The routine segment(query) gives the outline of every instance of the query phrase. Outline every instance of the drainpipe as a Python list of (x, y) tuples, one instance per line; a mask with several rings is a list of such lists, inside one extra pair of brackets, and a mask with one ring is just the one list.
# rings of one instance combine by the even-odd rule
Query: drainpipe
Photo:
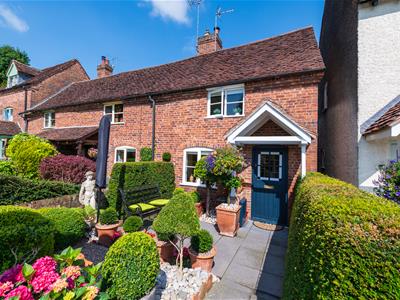
[(156, 103), (154, 99), (150, 96), (148, 98), (151, 103), (152, 111), (152, 159), (154, 162), (155, 154), (155, 124), (156, 118), (155, 120), (156, 114)]
[[(26, 87), (24, 87), (24, 112), (26, 112), (26, 111), (28, 107), (28, 92)], [(23, 117), (24, 119), (24, 132), (27, 132), (28, 130), (28, 119), (25, 113), (24, 113)]]

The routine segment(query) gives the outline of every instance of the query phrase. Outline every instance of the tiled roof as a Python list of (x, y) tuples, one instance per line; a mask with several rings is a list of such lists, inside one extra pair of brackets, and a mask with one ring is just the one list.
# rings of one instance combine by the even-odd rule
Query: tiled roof
[(242, 83), (252, 80), (305, 72), (320, 71), (324, 69), (323, 61), (312, 28), (307, 28), (252, 43), (246, 45), (222, 50), (163, 65), (123, 73), (103, 78), (87, 81), (76, 82), (62, 92), (49, 98), (30, 110), (43, 110), (59, 107), (112, 100), (132, 98), (145, 95), (179, 91), (229, 84)]
[(28, 65), (22, 63), (16, 60), (13, 60), (13, 62), (18, 71), (19, 72), (34, 76), (39, 74), (41, 71), (38, 69), (32, 67)]
[[(46, 79), (59, 73), (69, 68), (75, 64), (78, 63), (79, 65), (79, 61), (75, 59), (73, 59), (66, 62), (50, 67), (40, 70), (39, 71), (36, 75), (29, 79), (21, 83), (9, 88), (1, 89), (0, 90), (0, 94), (20, 89), (25, 86), (38, 84), (39, 83)], [(27, 67), (26, 64), (25, 67)]]
[(393, 106), (389, 109), (375, 121), (363, 132), (364, 135), (374, 133), (383, 129), (398, 121), (400, 121), (400, 102), (397, 103), (397, 104)]
[(89, 127), (72, 127), (60, 128), (56, 128), (46, 129), (37, 135), (41, 137), (51, 141), (75, 141), (83, 139), (86, 137), (90, 136), (98, 131), (98, 127), (96, 126), (91, 126)]
[(12, 136), (17, 134), (21, 132), (21, 130), (17, 123), (9, 121), (0, 121), (0, 135)]

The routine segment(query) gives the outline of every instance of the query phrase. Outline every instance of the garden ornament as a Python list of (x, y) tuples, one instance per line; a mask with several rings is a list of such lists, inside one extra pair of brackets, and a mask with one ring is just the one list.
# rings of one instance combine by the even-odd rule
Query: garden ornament
[(89, 205), (93, 208), (96, 209), (95, 188), (95, 173), (91, 171), (89, 171), (85, 173), (86, 180), (82, 183), (81, 188), (79, 195), (79, 202), (83, 205)]

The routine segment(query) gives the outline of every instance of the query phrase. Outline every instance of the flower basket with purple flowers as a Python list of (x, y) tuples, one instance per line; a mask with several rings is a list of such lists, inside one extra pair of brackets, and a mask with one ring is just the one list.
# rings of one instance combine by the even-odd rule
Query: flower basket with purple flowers
[(380, 166), (378, 179), (374, 181), (375, 186), (374, 190), (377, 195), (393, 201), (400, 204), (400, 162), (392, 160), (387, 165)]

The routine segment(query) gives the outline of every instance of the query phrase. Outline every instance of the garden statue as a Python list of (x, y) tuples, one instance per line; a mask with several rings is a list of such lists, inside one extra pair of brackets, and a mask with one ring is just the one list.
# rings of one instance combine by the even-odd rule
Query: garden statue
[(95, 173), (91, 171), (89, 171), (85, 173), (86, 180), (82, 183), (81, 188), (79, 195), (79, 202), (83, 205), (87, 206), (88, 205), (92, 207), (94, 209), (96, 209), (95, 190)]

